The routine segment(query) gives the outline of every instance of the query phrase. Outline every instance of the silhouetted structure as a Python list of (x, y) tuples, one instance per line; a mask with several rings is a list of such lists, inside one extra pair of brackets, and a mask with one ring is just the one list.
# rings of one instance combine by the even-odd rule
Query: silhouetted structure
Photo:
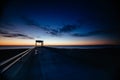
[(36, 40), (35, 45), (37, 48), (37, 43), (41, 43), (41, 46), (43, 46), (43, 41), (41, 40)]

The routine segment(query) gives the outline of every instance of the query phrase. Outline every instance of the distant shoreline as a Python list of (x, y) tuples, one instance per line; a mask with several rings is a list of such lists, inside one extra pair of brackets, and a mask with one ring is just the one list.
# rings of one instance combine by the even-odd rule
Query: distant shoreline
[[(106, 44), (104, 45), (43, 45), (46, 46), (120, 46), (118, 43), (118, 45), (110, 44)], [(16, 46), (20, 47), (24, 46), (29, 47), (27, 46), (32, 47), (36, 45), (0, 45), (0, 47), (4, 47), (7, 46), (11, 47), (12, 46)]]
[[(75, 45), (77, 46), (74, 45), (70, 46), (64, 45), (66, 46), (44, 46), (47, 47), (56, 48), (65, 49), (63, 48), (68, 49), (93, 49), (106, 48), (120, 48), (120, 45), (93, 45), (95, 46), (91, 45), (88, 45), (84, 46), (86, 45), (81, 46)], [(26, 49), (36, 47), (34, 46), (0, 46), (0, 50), (7, 49)]]

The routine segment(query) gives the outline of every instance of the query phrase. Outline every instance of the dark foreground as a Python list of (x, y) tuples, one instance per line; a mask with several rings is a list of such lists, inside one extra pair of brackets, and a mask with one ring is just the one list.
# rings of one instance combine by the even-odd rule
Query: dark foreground
[(11, 68), (3, 74), (1, 79), (8, 80), (118, 80), (120, 79), (119, 75), (120, 71), (120, 57), (119, 53), (120, 53), (119, 49), (114, 48), (94, 49), (59, 49), (44, 47), (40, 48), (36, 48), (37, 52), (37, 54), (33, 54), (35, 53), (35, 51), (31, 52), (31, 56), (21, 62), (20, 62), (16, 64)]
[(0, 62), (1, 62), (10, 58), (11, 57), (12, 57), (26, 50), (27, 49), (2, 49), (4, 50), (0, 50)]

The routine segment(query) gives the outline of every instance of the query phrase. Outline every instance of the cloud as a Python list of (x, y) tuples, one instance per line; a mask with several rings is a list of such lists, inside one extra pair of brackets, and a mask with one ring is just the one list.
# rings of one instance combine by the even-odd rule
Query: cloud
[(18, 33), (12, 33), (4, 30), (0, 30), (0, 35), (3, 37), (15, 38), (28, 39), (34, 39), (34, 38), (24, 34)]
[(72, 34), (72, 36), (81, 37), (85, 37), (97, 35), (101, 34), (105, 34), (107, 32), (101, 31), (91, 31), (93, 32), (83, 33), (85, 34), (76, 33)]
[(81, 27), (76, 25), (71, 25), (67, 24), (69, 25), (65, 25), (58, 31), (63, 32), (71, 32)]
[(23, 16), (21, 16), (21, 18), (25, 23), (25, 24), (29, 26), (33, 26), (41, 30), (42, 30), (48, 34), (52, 35), (53, 36), (58, 36), (59, 35), (59, 31), (55, 29), (50, 28), (47, 26), (42, 26), (36, 21), (27, 17)]
[[(85, 37), (97, 35), (102, 35), (100, 34), (105, 35), (105, 34), (110, 35), (117, 35), (117, 37), (120, 33), (119, 28), (117, 27), (110, 27), (112, 26), (108, 27), (102, 28), (102, 30), (98, 30), (89, 32), (83, 33), (82, 34), (78, 32), (74, 33), (73, 32), (79, 29), (79, 32), (81, 27), (81, 26), (85, 24), (89, 24), (91, 26), (89, 23), (93, 24), (92, 20), (90, 23), (88, 19), (84, 19), (84, 18), (79, 20), (78, 23), (80, 24), (69, 24), (62, 26), (62, 28), (53, 29), (52, 27), (46, 26), (41, 26), (36, 20), (29, 18), (31, 17), (24, 16), (20, 16), (20, 17), (23, 21), (25, 24), (26, 25), (34, 27), (39, 30), (41, 31), (41, 30), (48, 34), (50, 34), (52, 36), (61, 36), (61, 35), (73, 33), (74, 34), (70, 34), (73, 36), (80, 37)], [(94, 27), (98, 29), (100, 28), (96, 27)], [(96, 26), (95, 23), (94, 26)], [(119, 29), (116, 29), (117, 28)]]
[(0, 24), (0, 29), (4, 29), (13, 30), (15, 27), (15, 25), (9, 22), (5, 21), (1, 21)]
[(34, 38), (27, 36), (29, 35), (19, 34), (20, 33), (15, 34), (11, 33), (13, 34), (8, 34), (3, 36), (6, 37), (16, 38), (29, 39), (34, 39)]
[(6, 21), (7, 22), (0, 22), (0, 35), (4, 37), (18, 38), (27, 39), (32, 39), (34, 38), (27, 35), (19, 33), (15, 31), (14, 30), (14, 26), (15, 28), (14, 24), (10, 23)]
[(10, 34), (8, 32), (0, 29), (0, 34), (4, 35), (5, 34)]
[(30, 26), (34, 27), (33, 26), (45, 32), (46, 33), (51, 35), (52, 36), (59, 36), (63, 33), (66, 33), (71, 32), (80, 28), (80, 26), (78, 25), (74, 25), (70, 24), (62, 26), (62, 28), (56, 29), (54, 29), (48, 26), (42, 26), (36, 21), (26, 16), (20, 16), (20, 17), (26, 25)]
[(24, 16), (20, 16), (20, 17), (25, 23), (27, 25), (40, 26), (37, 22), (32, 19), (29, 18)]
[(32, 26), (33, 28), (33, 26), (37, 28), (45, 31), (49, 31), (49, 28), (45, 27), (46, 26), (41, 26), (38, 22), (28, 17), (24, 16), (20, 16), (20, 17), (23, 21), (25, 24), (25, 25)]
[(108, 35), (112, 37), (119, 38), (120, 33), (118, 29), (117, 31), (115, 28), (108, 28), (110, 29), (98, 30), (85, 33), (75, 33), (71, 34), (72, 36), (79, 37), (86, 37), (98, 35)]
[(47, 33), (53, 36), (60, 36), (62, 34), (60, 33), (59, 32), (59, 31), (55, 29), (49, 29), (51, 30), (47, 31)]
[(47, 25), (48, 26), (42, 26), (35, 20), (29, 17), (25, 16), (21, 15), (23, 16), (20, 16), (20, 17), (23, 21), (25, 24), (25, 25), (32, 26), (33, 28), (33, 26), (38, 29), (44, 31), (46, 33), (51, 35), (52, 36), (60, 36), (65, 33), (69, 33), (78, 29), (82, 26), (80, 25), (68, 24), (61, 27), (63, 28), (54, 29), (51, 27)]
[(69, 25), (64, 25), (62, 28), (54, 29), (49, 28), (49, 30), (46, 30), (49, 32), (47, 33), (55, 36), (60, 36), (66, 34), (64, 33), (69, 33), (74, 31), (80, 28), (80, 26), (79, 25), (75, 25), (67, 24)]

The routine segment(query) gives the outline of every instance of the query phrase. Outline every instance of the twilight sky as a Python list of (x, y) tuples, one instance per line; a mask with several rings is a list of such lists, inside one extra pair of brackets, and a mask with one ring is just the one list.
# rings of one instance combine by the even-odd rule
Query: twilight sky
[(118, 19), (120, 19), (118, 13), (118, 7), (117, 2), (112, 2), (115, 0), (108, 0), (110, 1), (105, 0), (85, 1), (87, 0), (80, 1), (82, 0), (3, 0), (5, 1), (1, 3), (0, 12), (1, 10), (0, 17), (0, 45), (34, 45), (34, 41), (37, 39), (44, 40), (46, 45), (95, 45), (112, 44), (116, 44), (116, 45), (120, 44), (120, 36), (119, 38), (120, 32), (120, 24)]

